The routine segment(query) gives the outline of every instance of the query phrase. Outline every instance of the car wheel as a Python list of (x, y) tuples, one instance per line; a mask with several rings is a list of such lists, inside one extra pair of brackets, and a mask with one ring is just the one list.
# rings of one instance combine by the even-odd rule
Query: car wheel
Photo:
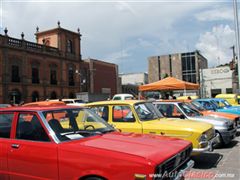
[(219, 135), (219, 141), (220, 141), (218, 145), (216, 146), (221, 147), (225, 147), (227, 144), (224, 142), (222, 137), (220, 133), (219, 132), (215, 132)]
[(89, 177), (83, 180), (105, 180), (99, 177)]

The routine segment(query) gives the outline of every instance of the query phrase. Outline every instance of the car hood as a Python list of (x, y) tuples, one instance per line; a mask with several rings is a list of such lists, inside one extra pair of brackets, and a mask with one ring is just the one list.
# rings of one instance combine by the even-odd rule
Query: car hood
[(209, 129), (212, 128), (212, 125), (208, 123), (201, 122), (185, 119), (176, 119), (166, 118), (162, 118), (158, 120), (146, 121), (142, 123), (150, 125), (151, 124), (154, 129), (154, 127), (156, 128), (163, 127), (163, 125), (166, 130), (172, 130), (179, 131), (184, 130), (182, 131), (187, 131), (191, 132), (192, 131), (201, 133), (204, 132)]
[(226, 118), (232, 120), (234, 120), (239, 117), (238, 115), (230, 114), (222, 112), (207, 111), (203, 111), (200, 113), (203, 113), (205, 117), (206, 116), (211, 116), (217, 118)]
[(225, 118), (216, 117), (210, 116), (196, 116), (194, 117), (188, 117), (194, 120), (197, 120), (198, 121), (210, 123), (215, 126), (220, 126), (227, 122), (231, 121)]
[(80, 144), (87, 147), (97, 148), (103, 150), (107, 150), (106, 155), (109, 151), (113, 151), (130, 155), (137, 156), (153, 161), (158, 163), (165, 160), (186, 148), (192, 144), (190, 142), (174, 138), (150, 135), (146, 134), (144, 135), (140, 134), (128, 133), (124, 133), (112, 132), (114, 133), (109, 133), (98, 136), (91, 138), (85, 138), (89, 140), (86, 140)]
[(231, 113), (229, 114), (233, 113), (232, 114), (240, 115), (240, 110), (239, 109), (231, 108), (224, 108), (220, 109), (217, 109), (217, 113), (218, 112)]

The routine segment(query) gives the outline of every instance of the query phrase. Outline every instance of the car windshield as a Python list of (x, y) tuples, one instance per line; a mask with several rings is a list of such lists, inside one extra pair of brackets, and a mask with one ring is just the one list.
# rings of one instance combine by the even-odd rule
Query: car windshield
[(98, 116), (95, 113), (88, 109), (82, 108), (68, 108), (64, 109), (60, 108), (62, 109), (45, 111), (44, 110), (43, 114), (48, 123), (52, 130), (53, 130), (60, 141), (65, 141), (78, 139), (91, 136), (109, 132), (114, 131), (115, 131), (115, 129)]
[(229, 104), (230, 103), (226, 100), (221, 100), (222, 103), (227, 107), (229, 107), (233, 105)]
[(201, 114), (196, 110), (189, 106), (188, 104), (184, 103), (179, 103), (179, 106), (187, 116), (193, 117), (196, 116), (201, 116)]
[(134, 105), (134, 108), (140, 120), (143, 121), (156, 120), (154, 119), (162, 118), (163, 116), (153, 104), (149, 102), (147, 102), (142, 103), (138, 103)]
[(215, 103), (215, 105), (216, 103), (219, 108), (230, 107), (231, 105), (225, 100), (213, 100)]
[(76, 104), (77, 103), (86, 103), (82, 100), (74, 100)]
[(191, 102), (190, 104), (195, 108), (200, 111), (205, 111), (206, 109), (198, 102)]

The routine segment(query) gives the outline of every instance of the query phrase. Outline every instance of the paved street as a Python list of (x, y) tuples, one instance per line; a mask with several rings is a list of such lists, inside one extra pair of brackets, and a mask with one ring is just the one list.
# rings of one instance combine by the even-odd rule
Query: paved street
[(228, 146), (223, 148), (219, 148), (215, 149), (212, 153), (206, 153), (192, 159), (195, 161), (195, 165), (191, 172), (188, 174), (188, 178), (185, 179), (201, 179), (228, 180), (239, 180), (240, 178), (240, 139), (239, 132), (237, 136)]

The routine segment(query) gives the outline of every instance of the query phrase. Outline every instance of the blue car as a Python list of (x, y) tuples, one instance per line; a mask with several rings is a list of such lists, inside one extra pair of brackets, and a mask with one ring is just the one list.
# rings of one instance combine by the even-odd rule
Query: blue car
[[(240, 117), (240, 107), (238, 106), (233, 106), (228, 103), (225, 99), (215, 98), (209, 98), (205, 99), (197, 99), (193, 101), (200, 103), (205, 109), (218, 112), (223, 112), (225, 113), (239, 115)], [(240, 120), (238, 120), (238, 124), (237, 125), (239, 129), (240, 127)]]

